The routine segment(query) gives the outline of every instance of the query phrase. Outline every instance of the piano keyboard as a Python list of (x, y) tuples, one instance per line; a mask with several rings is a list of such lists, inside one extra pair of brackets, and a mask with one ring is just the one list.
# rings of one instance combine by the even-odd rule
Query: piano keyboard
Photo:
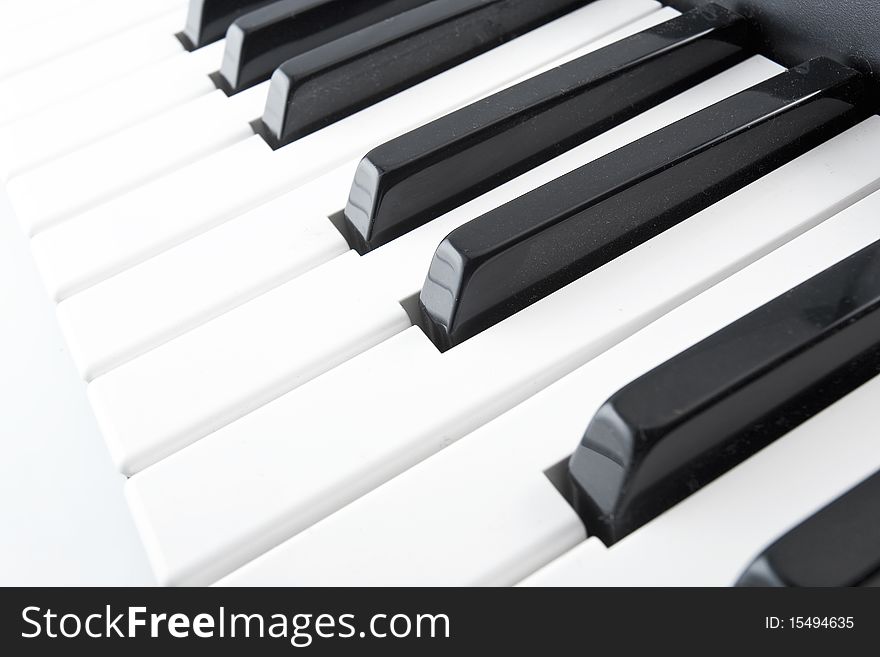
[(0, 178), (32, 251), (114, 463), (127, 479), (125, 495), (158, 582), (167, 585), (866, 585), (879, 582), (880, 544), (871, 533), (816, 549), (812, 537), (856, 529), (876, 516), (880, 452), (873, 438), (880, 384), (876, 319), (880, 290), (880, 128), (872, 79), (846, 62), (820, 56), (785, 66), (762, 55), (756, 22), (714, 3), (683, 12), (652, 0), (390, 0), (356, 4), (339, 0), (4, 0), (0, 66)]

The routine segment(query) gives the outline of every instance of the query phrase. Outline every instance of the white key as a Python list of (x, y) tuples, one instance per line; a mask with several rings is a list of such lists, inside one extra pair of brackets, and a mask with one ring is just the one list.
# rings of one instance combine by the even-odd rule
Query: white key
[[(348, 244), (329, 219), (326, 202), (334, 203), (331, 191), (353, 180), (354, 167), (346, 166), (159, 255), (141, 264), (65, 300), (58, 305), (58, 316), (71, 353), (82, 376), (88, 381), (133, 358), (317, 266), (349, 251)], [(205, 249), (218, 256), (217, 260), (204, 260)]]
[(249, 121), (260, 116), (267, 88), (261, 84), (231, 98), (218, 90), (85, 147), (10, 180), (7, 189), (10, 201), (24, 230), (30, 235), (36, 234), (75, 215), (171, 171), (253, 136)]
[(185, 52), (138, 70), (136, 75), (122, 77), (56, 104), (0, 128), (0, 181), (6, 181), (11, 177), (108, 136), (169, 109), (216, 90), (208, 75), (217, 69), (223, 53), (223, 42), (216, 42), (190, 53)]
[(6, 34), (0, 45), (0, 79), (56, 58), (112, 35), (124, 29), (184, 6), (186, 0), (153, 0), (146, 2), (139, 0), (92, 0), (84, 13), (65, 11), (63, 16), (58, 15), (49, 20), (32, 23)]
[[(316, 181), (222, 225), (61, 302), (58, 311), (80, 373), (88, 380), (186, 331), (348, 250), (345, 241), (326, 217), (342, 210), (358, 160), (354, 160)], [(509, 199), (522, 193), (526, 187), (535, 187), (565, 172), (584, 159), (575, 154), (530, 176), (510, 187)], [(677, 12), (667, 8), (654, 13), (606, 39), (600, 39), (576, 55), (668, 19)], [(426, 245), (418, 251), (426, 262), (430, 257), (429, 249), (443, 236), (437, 232), (450, 230), (449, 220), (438, 222), (439, 229), (430, 231), (421, 242)], [(295, 238), (296, 218), (301, 216), (305, 233)], [(690, 106), (687, 95), (679, 100), (682, 116)], [(413, 263), (409, 245), (397, 256)], [(643, 125), (654, 125), (648, 116)], [(400, 272), (399, 264), (388, 267)], [(424, 273), (417, 270), (416, 279)]]
[[(462, 585), (511, 585), (585, 538), (581, 522), (542, 472), (569, 456), (577, 445), (593, 413), (620, 387), (880, 236), (880, 230), (871, 219), (880, 209), (880, 194), (875, 194), (679, 307), (455, 445), (406, 472), (247, 565), (222, 582), (231, 585)], [(642, 543), (617, 560), (619, 570), (615, 577), (601, 577), (600, 584), (640, 583), (642, 571), (655, 567), (666, 585), (682, 584), (681, 570), (667, 567), (677, 561), (684, 567), (700, 550), (707, 565), (726, 562), (724, 545), (735, 535), (751, 535), (752, 518), (733, 523), (727, 514), (753, 478), (741, 477), (730, 498), (708, 501), (701, 507), (728, 528), (707, 545), (701, 539), (690, 549), (677, 536), (667, 547), (657, 548), (674, 531), (667, 527), (656, 546)], [(553, 576), (538, 579), (545, 585), (588, 584), (589, 580), (571, 573), (595, 559), (583, 572), (608, 572), (602, 542), (592, 539), (571, 552), (584, 557), (562, 559), (566, 569), (547, 569)], [(706, 532), (708, 518), (691, 519), (683, 526), (688, 539)], [(825, 459), (825, 449), (800, 450), (790, 458), (800, 466), (812, 454), (817, 465)], [(762, 516), (768, 498), (758, 495), (749, 512)], [(644, 558), (649, 563), (632, 578), (628, 567)], [(780, 470), (793, 471), (776, 460), (771, 471), (776, 487)], [(744, 559), (734, 559), (734, 568), (743, 568)], [(358, 536), (356, 547), (344, 537)], [(688, 583), (700, 584), (702, 573)], [(678, 549), (688, 556), (671, 556)]]
[[(206, 583), (250, 560), (507, 411), (683, 303), (785, 243), (802, 228), (812, 226), (852, 200), (826, 195), (822, 187), (833, 177), (850, 175), (839, 170), (851, 156), (868, 163), (873, 148), (854, 155), (839, 142), (826, 144), (822, 157), (809, 159), (816, 151), (774, 172), (501, 323), (440, 355), (418, 328), (412, 328), (139, 473), (130, 480), (128, 493), (158, 577), (165, 583)], [(783, 270), (804, 273), (822, 259), (808, 256), (800, 267)], [(535, 465), (539, 472), (565, 455), (556, 452)], [(831, 254), (827, 232), (817, 242)], [(880, 129), (880, 119), (873, 119), (869, 128)], [(558, 536), (573, 537), (561, 528)], [(541, 554), (553, 552), (545, 544)]]
[[(185, 11), (174, 10), (148, 22), (126, 30), (69, 54), (0, 81), (0, 124), (11, 122), (66, 98), (78, 95), (115, 78), (127, 75), (136, 75), (143, 66), (186, 52), (174, 35), (175, 29), (185, 22)], [(77, 126), (67, 121), (63, 127), (67, 130), (76, 130)]]
[[(297, 586), (510, 586), (586, 538), (581, 520), (542, 472), (554, 463), (546, 458), (572, 451), (587, 420), (581, 395), (569, 393), (568, 381), (580, 375), (579, 370), (474, 433), (374, 490), (224, 578), (220, 585)], [(142, 488), (137, 475), (127, 489), (127, 497), (154, 559), (169, 557), (164, 525), (176, 524), (176, 519), (156, 519), (155, 512), (172, 501), (173, 491), (167, 490), (167, 499), (160, 499), (154, 486)], [(222, 568), (241, 564), (243, 558), (215, 552)], [(260, 543), (270, 545), (284, 536), (283, 527)], [(173, 542), (199, 542), (194, 531)], [(153, 525), (163, 525), (161, 537), (152, 535)], [(230, 527), (230, 537), (251, 528)], [(244, 550), (226, 542), (220, 550)], [(154, 561), (161, 581), (165, 567)]]
[[(400, 305), (367, 293), (345, 305), (326, 300), (323, 321), (309, 321), (297, 316), (296, 309), (301, 302), (310, 307), (323, 298), (323, 290), (311, 284), (308, 274), (270, 298), (262, 297), (252, 301), (256, 312), (264, 305), (281, 301), (287, 304), (290, 321), (264, 326), (258, 335), (249, 335), (248, 316), (228, 315), (223, 325), (206, 325), (198, 334), (197, 355), (190, 333), (165, 345), (161, 356), (169, 362), (186, 362), (191, 369), (181, 376), (199, 379), (199, 390), (191, 390), (186, 402), (186, 419), (173, 411), (166, 415), (153, 412), (160, 407), (174, 408), (177, 386), (169, 386), (149, 397), (134, 400), (128, 393), (130, 384), (149, 375), (152, 361), (132, 361), (122, 374), (111, 373), (94, 381), (89, 388), (89, 395), (115, 461), (125, 473), (135, 472), (192, 441), (192, 435), (205, 435), (240, 416), (243, 408), (256, 408), (305, 381), (400, 332), (409, 326), (408, 316)], [(245, 373), (259, 372), (259, 384), (249, 388), (245, 400), (240, 397), (240, 386), (229, 386), (229, 367)], [(120, 416), (113, 411), (123, 407), (141, 418), (143, 428), (134, 433), (128, 431), (132, 415)], [(345, 267), (356, 255), (352, 252), (327, 266)], [(238, 340), (230, 345), (226, 331), (238, 322)], [(155, 434), (162, 435), (161, 445), (151, 441)], [(329, 330), (334, 331), (332, 343), (324, 337)], [(274, 348), (285, 343), (288, 348), (280, 353)]]
[[(480, 214), (480, 199), (386, 247), (361, 259), (354, 251), (309, 273), (309, 292), (320, 290), (310, 301), (297, 295), (305, 279), (296, 279), (185, 334), (94, 380), (90, 387), (92, 401), (120, 467), (128, 474), (152, 463), (220, 426), (212, 414), (222, 412), (227, 420), (237, 418), (269, 400), (262, 391), (271, 389), (278, 395), (341, 362), (340, 358), (326, 359), (324, 368), (300, 372), (297, 358), (284, 359), (280, 355), (289, 352), (291, 344), (303, 344), (290, 337), (304, 330), (303, 323), (313, 324), (308, 333), (320, 337), (310, 343), (309, 350), (354, 355), (350, 324), (358, 318), (355, 312), (340, 320), (339, 309), (359, 307), (360, 297), (380, 294), (386, 302), (386, 325), (397, 325), (400, 332), (410, 324), (396, 324), (401, 308), (398, 302), (418, 292), (434, 248), (452, 221), (462, 222)], [(562, 157), (570, 169), (621, 146), (627, 142), (770, 75), (779, 67), (759, 57), (697, 88), (645, 117), (640, 117)], [(237, 351), (250, 348), (248, 343), (238, 346), (242, 336), (258, 336), (260, 349), (277, 354), (272, 370), (264, 371), (258, 360), (241, 357)], [(62, 311), (62, 322), (78, 355), (84, 346), (96, 346), (72, 327), (73, 312)], [(512, 190), (524, 191), (513, 182), (486, 196), (494, 206), (510, 197)], [(226, 401), (221, 408), (212, 399), (201, 405), (192, 400), (207, 385)], [(542, 168), (533, 185), (559, 174), (553, 163)], [(277, 380), (283, 371), (289, 387), (283, 391), (280, 386), (267, 387), (267, 376)], [(155, 411), (149, 420), (143, 418), (143, 405), (148, 399)], [(217, 367), (207, 372), (201, 364), (208, 359)], [(217, 344), (228, 345), (222, 355), (216, 351)]]
[(656, 2), (632, 2), (622, 5), (612, 0), (601, 0), (548, 24), (275, 152), (256, 136), (67, 221), (33, 239), (34, 252), (52, 297), (58, 300), (80, 291), (248, 210), (297, 187), (365, 153), (371, 147), (498, 89), (527, 73), (656, 8)]

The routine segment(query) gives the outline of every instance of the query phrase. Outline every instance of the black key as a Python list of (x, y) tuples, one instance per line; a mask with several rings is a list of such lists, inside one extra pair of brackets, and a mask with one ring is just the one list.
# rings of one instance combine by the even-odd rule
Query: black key
[(188, 50), (193, 50), (199, 48), (222, 39), (225, 35), (227, 30), (234, 20), (250, 11), (275, 2), (275, 0), (190, 0), (185, 30), (177, 36)]
[(589, 532), (611, 545), (879, 373), (880, 369), (880, 242), (876, 242), (773, 300), (669, 360), (618, 391), (597, 411), (569, 464), (575, 504)]
[(269, 79), (276, 68), (289, 59), (408, 10), (426, 4), (426, 0), (294, 0), (282, 0), (237, 19), (228, 32), (223, 62), (215, 81), (220, 88), (230, 94), (237, 92)]
[(476, 219), (452, 232), (438, 247), (419, 298), (426, 331), (440, 350), (446, 350), (601, 266), (853, 125), (868, 114), (860, 101), (865, 87), (859, 73), (822, 57), (781, 74), (621, 148)]
[(745, 58), (747, 35), (746, 19), (716, 5), (705, 6), (608, 46), (450, 114), (376, 148), (365, 157), (358, 169), (345, 212), (344, 230), (349, 243), (362, 254), (372, 250), (589, 139), (704, 80)]
[(591, 1), (590, 0), (444, 0), (429, 3), (287, 61), (274, 73), (264, 116), (257, 130), (276, 148), (321, 128), (525, 33)]
[(872, 476), (791, 530), (765, 550), (748, 568), (737, 582), (737, 586), (835, 587), (880, 586), (880, 472)]

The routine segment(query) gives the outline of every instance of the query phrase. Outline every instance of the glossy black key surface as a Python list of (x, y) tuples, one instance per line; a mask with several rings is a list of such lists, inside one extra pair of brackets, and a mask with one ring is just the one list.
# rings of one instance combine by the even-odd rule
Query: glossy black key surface
[(749, 566), (739, 580), (736, 586), (838, 587), (877, 586), (880, 582), (880, 474), (876, 473), (787, 533), (768, 548)]
[(265, 112), (258, 130), (273, 147), (279, 147), (336, 121), (525, 33), (593, 0), (443, 0), (432, 2), (350, 35), (287, 61), (273, 75)]
[(222, 39), (233, 21), (250, 11), (275, 2), (275, 0), (190, 0), (185, 30), (178, 36), (188, 49), (193, 50)]
[(613, 395), (595, 414), (569, 464), (575, 504), (589, 532), (609, 544), (623, 537), (817, 413), (880, 372), (880, 242), (874, 243), (738, 320), (635, 380)]
[(269, 79), (276, 68), (289, 59), (410, 9), (426, 4), (427, 0), (291, 0), (282, 0), (237, 19), (229, 29), (222, 65), (216, 80), (219, 86), (228, 93), (235, 93)]
[(671, 97), (740, 61), (746, 54), (747, 26), (744, 18), (716, 5), (708, 5), (605, 47), (450, 114), (376, 148), (364, 158), (358, 169), (345, 212), (344, 230), (350, 245), (362, 254), (374, 249)]
[(424, 328), (440, 350), (448, 349), (599, 267), (853, 125), (867, 114), (861, 101), (864, 85), (859, 73), (827, 59), (816, 59), (783, 73), (619, 149), (478, 218), (452, 232), (437, 249), (419, 298)]

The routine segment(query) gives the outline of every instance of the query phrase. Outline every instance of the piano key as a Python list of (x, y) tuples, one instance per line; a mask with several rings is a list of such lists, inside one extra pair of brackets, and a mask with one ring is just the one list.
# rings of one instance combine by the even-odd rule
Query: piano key
[(110, 36), (124, 29), (171, 11), (175, 11), (183, 6), (185, 0), (154, 0), (150, 2), (141, 2), (133, 0), (94, 0), (87, 5), (83, 15), (63, 10), (57, 21), (50, 17), (7, 34), (0, 45), (0, 79), (46, 62)]
[(277, 0), (190, 0), (188, 10), (185, 27), (179, 37), (188, 49), (194, 50), (223, 39), (229, 27), (236, 19), (245, 14), (272, 3)]
[[(528, 402), (508, 413), (525, 424), (512, 427), (506, 415), (358, 499), (222, 579), (219, 586), (330, 586), (336, 584), (354, 586), (510, 586), (585, 539), (583, 527), (574, 511), (544, 475), (537, 463), (527, 461), (531, 457), (540, 459), (543, 451), (527, 441), (529, 430), (533, 437), (557, 432), (557, 419), (518, 411)], [(150, 516), (159, 504), (154, 485), (147, 485), (144, 497), (150, 501), (143, 505), (137, 476), (125, 491), (135, 517)], [(491, 447), (507, 450), (505, 459), (499, 460), (497, 451), (489, 453)], [(224, 544), (218, 551), (224, 561), (229, 559), (225, 552), (233, 544)], [(499, 424), (508, 429), (503, 442), (497, 437)], [(141, 522), (145, 536), (151, 536), (150, 520)], [(158, 557), (167, 545), (149, 548)], [(160, 581), (166, 581), (167, 570), (159, 570)], [(158, 540), (164, 540), (164, 526)], [(327, 567), (334, 559), (336, 568)]]
[(418, 301), (427, 331), (439, 349), (448, 349), (578, 278), (845, 129), (868, 114), (863, 98), (864, 82), (860, 74), (829, 59), (816, 59), (786, 72), (629, 145), (481, 217), (453, 231), (438, 247)]
[(875, 473), (777, 540), (752, 562), (737, 582), (737, 586), (848, 587), (873, 584), (870, 579), (880, 571), (880, 525), (876, 522), (880, 501), (880, 473)]
[(600, 51), (566, 64), (435, 121), (374, 149), (361, 161), (345, 212), (344, 228), (349, 243), (362, 254), (381, 245), (537, 165), (744, 59), (747, 36), (745, 19), (718, 6), (708, 5), (605, 47)]
[[(57, 306), (58, 317), (72, 356), (83, 378), (88, 381), (240, 305), (317, 266), (349, 251), (347, 243), (328, 218), (329, 213), (321, 201), (332, 197), (331, 190), (345, 186), (351, 179), (354, 167), (346, 166), (258, 208), (65, 300)], [(206, 263), (201, 260), (206, 249), (218, 259)], [(113, 303), (121, 303), (114, 311)]]
[(880, 372), (877, 342), (880, 300), (880, 245), (874, 243), (686, 350), (614, 393), (593, 418), (569, 465), (577, 506), (590, 533), (611, 545)]
[[(741, 574), (742, 567), (786, 529), (802, 522), (880, 468), (873, 428), (879, 420), (876, 399), (880, 391), (880, 378), (873, 379), (607, 550), (597, 540), (575, 547), (525, 581), (526, 585), (545, 586), (731, 586)], [(834, 243), (847, 240), (843, 235), (827, 233), (821, 237)], [(828, 450), (828, 435), (835, 436), (835, 449)], [(816, 254), (827, 251), (827, 243), (816, 246)], [(870, 211), (876, 217), (877, 203)], [(875, 219), (864, 216), (868, 225)]]
[[(862, 210), (845, 213), (804, 235), (687, 302), (505, 414), (309, 528), (220, 581), (227, 585), (370, 585), (511, 585), (586, 538), (585, 529), (565, 499), (553, 487), (543, 471), (568, 457), (589, 416), (618, 387), (746, 313), (764, 300), (880, 235), (871, 218), (880, 208), (880, 195), (875, 195)], [(177, 558), (180, 540), (168, 530), (181, 531), (191, 512), (179, 504), (174, 507), (170, 488), (160, 486), (180, 483), (163, 476), (158, 465), (154, 480), (150, 471), (134, 476), (126, 492), (142, 531), (147, 531), (154, 558)], [(576, 549), (588, 556), (612, 552), (593, 537)], [(229, 531), (222, 548), (242, 549), (244, 541), (227, 517)], [(825, 458), (820, 448), (811, 455), (800, 452), (797, 461), (808, 459), (817, 465)], [(740, 532), (751, 523), (745, 517), (726, 532)], [(725, 517), (713, 506), (706, 510), (723, 522)], [(717, 562), (720, 557), (710, 551), (702, 561)], [(202, 539), (201, 527), (189, 526), (188, 530)], [(737, 505), (737, 497), (731, 497), (723, 509)], [(652, 560), (654, 567), (663, 570), (662, 560)], [(356, 549), (345, 537), (357, 536)], [(553, 585), (566, 585), (565, 579), (555, 578)], [(772, 494), (755, 508), (765, 508)], [(222, 514), (223, 501), (212, 513)], [(826, 242), (836, 245), (829, 254)], [(734, 470), (750, 466), (749, 460)]]
[(193, 52), (176, 55), (138, 70), (136, 74), (122, 77), (52, 105), (11, 123), (0, 127), (0, 182), (99, 140), (165, 111), (217, 90), (207, 75), (214, 69), (222, 54), (222, 44), (218, 43)]
[[(359, 307), (360, 299), (378, 294), (387, 301), (385, 324), (403, 330), (410, 326), (395, 323), (401, 300), (417, 293), (429, 255), (437, 241), (436, 234), (422, 239), (417, 231), (361, 259), (352, 252), (176, 338), (95, 379), (90, 386), (92, 402), (120, 468), (131, 473), (204, 436), (208, 426), (214, 426), (217, 412), (239, 417), (284, 392), (277, 386), (266, 386), (268, 378), (286, 381), (289, 390), (324, 372), (337, 363), (357, 354), (348, 329), (337, 332), (335, 315), (324, 310), (331, 300), (334, 308)], [(639, 129), (646, 133), (687, 113), (696, 105), (709, 104), (774, 73), (780, 67), (762, 58), (756, 58), (692, 90), (684, 99), (648, 118)], [(333, 355), (321, 370), (298, 371), (299, 361), (274, 358), (270, 371), (254, 356), (240, 356), (227, 345), (239, 344), (243, 335), (260, 335), (259, 349), (275, 354), (287, 352), (291, 343), (305, 344), (294, 337), (303, 331), (322, 338), (309, 349)], [(630, 133), (623, 128), (598, 143), (599, 153), (586, 149), (586, 158), (597, 157), (625, 143)], [(145, 420), (140, 404), (145, 400), (160, 411)], [(210, 398), (196, 399), (207, 384), (214, 389)], [(217, 370), (208, 375), (201, 361), (213, 361)], [(301, 290), (305, 284), (313, 300), (309, 306)], [(71, 333), (71, 344), (86, 344)], [(370, 344), (370, 334), (366, 331), (361, 344)], [(268, 326), (277, 332), (273, 338), (263, 328)], [(301, 310), (291, 314), (292, 306)], [(437, 229), (432, 224), (422, 229)], [(223, 352), (231, 357), (226, 363)]]
[[(173, 11), (59, 58), (0, 80), (0, 125), (26, 116), (51, 105), (82, 93), (125, 75), (137, 75), (142, 68), (184, 52), (180, 44), (173, 35), (173, 28), (180, 24), (181, 12)], [(65, 121), (63, 128), (69, 131), (77, 129)]]
[(217, 80), (220, 86), (229, 93), (235, 93), (269, 79), (276, 68), (289, 59), (413, 8), (426, 4), (427, 0), (374, 0), (370, 2), (353, 3), (342, 0), (281, 0), (237, 19), (231, 26), (226, 36), (226, 48)]
[[(253, 136), (248, 119), (258, 116), (262, 100), (256, 87), (230, 99), (220, 90), (202, 96), (172, 111), (163, 113), (45, 164), (10, 180), (7, 186), (7, 192), (18, 219), (27, 233), (33, 235), (150, 181)], [(128, 161), (127, 167), (119, 167), (119, 161)], [(45, 194), (46, 189), (53, 189), (53, 194)]]
[[(241, 405), (253, 408), (314, 377), (355, 354), (362, 352), (407, 328), (410, 322), (403, 308), (376, 295), (362, 295), (357, 303), (328, 305), (322, 322), (299, 321), (293, 329), (287, 324), (265, 327), (257, 339), (244, 343), (239, 340), (234, 345), (214, 341), (228, 336), (210, 325), (199, 333), (202, 338), (210, 341), (214, 356), (196, 363), (197, 355), (188, 353), (183, 342), (168, 343), (161, 357), (184, 358), (190, 366), (200, 368), (199, 376), (215, 381), (194, 392), (189, 401), (194, 412), (186, 413), (196, 422), (181, 424), (182, 417), (176, 413), (148, 427), (141, 434), (150, 438), (150, 431), (162, 425), (162, 443), (158, 449), (132, 450), (127, 448), (137, 436), (126, 434), (121, 442), (108, 441), (112, 457), (125, 472), (135, 472), (151, 464), (154, 460), (191, 442), (193, 435), (204, 436), (241, 415)], [(134, 400), (127, 396), (127, 386), (149, 374), (150, 360), (144, 369), (137, 360), (128, 363), (128, 369), (117, 377), (118, 369), (90, 383), (89, 394), (100, 425), (109, 429), (122, 417), (115, 412), (121, 408), (131, 409), (135, 402), (143, 412), (150, 408), (156, 409), (165, 402), (157, 398)], [(301, 303), (311, 307), (323, 297), (323, 289), (312, 284), (307, 273), (286, 290), (291, 309)], [(249, 389), (245, 400), (240, 399), (241, 383), (229, 385), (232, 360), (239, 362), (241, 375), (259, 370), (261, 382)], [(285, 341), (299, 346), (294, 353), (277, 351), (272, 347)], [(223, 329), (228, 329), (240, 316), (224, 315)], [(275, 296), (253, 300), (255, 307), (273, 302)], [(334, 339), (330, 344), (322, 337), (329, 327), (333, 327)], [(343, 257), (331, 264), (345, 268), (347, 259)], [(352, 316), (358, 317), (357, 323), (349, 321)], [(123, 383), (116, 388), (114, 381)]]
[(498, 46), (585, 4), (590, 0), (546, 0), (538, 4), (527, 0), (448, 0), (442, 3), (432, 2), (288, 60), (273, 75), (262, 123), (265, 137), (275, 147), (279, 147), (341, 119), (458, 64)]
[[(306, 271), (348, 250), (348, 244), (328, 219), (343, 207), (357, 163), (355, 159), (317, 180), (260, 207), (64, 300), (58, 307), (59, 317), (81, 375), (88, 380)], [(399, 272), (411, 269), (406, 262), (427, 262), (440, 239), (449, 231), (449, 225), (438, 221), (439, 233), (422, 237), (423, 246), (394, 249), (398, 255), (406, 253), (401, 263), (389, 266)], [(577, 51), (592, 50), (678, 13), (667, 8), (653, 13)], [(570, 170), (564, 157), (553, 171), (535, 171), (527, 177), (538, 182), (519, 181), (505, 201), (519, 194), (520, 190), (546, 182)], [(424, 275), (420, 263), (410, 277), (416, 290)], [(680, 114), (685, 114), (690, 106), (688, 95), (677, 100)], [(292, 216), (303, 217), (303, 235), (298, 230)]]
[(70, 219), (31, 240), (34, 253), (52, 297), (59, 300), (92, 285), (326, 173), (384, 141), (518, 80), (521, 76), (657, 8), (656, 2), (630, 2), (623, 5), (612, 0), (600, 0), (441, 74), (292, 145), (273, 152), (258, 135)]
[[(836, 138), (815, 151), (832, 160), (814, 161), (802, 172), (799, 161), (793, 162), (467, 342), (441, 355), (415, 326), (131, 477), (128, 496), (161, 581), (168, 583), (207, 583), (266, 551), (510, 409), (681, 304), (778, 247), (803, 228), (813, 226), (848, 204), (853, 197), (829, 196), (823, 186), (830, 170), (844, 177), (838, 164), (850, 161), (852, 141)], [(580, 424), (561, 452), (537, 467), (557, 462), (572, 450), (591, 410), (579, 406)], [(809, 252), (799, 267), (781, 269), (798, 273), (823, 260)], [(878, 227), (868, 219), (876, 205), (860, 219), (876, 239)], [(880, 118), (855, 128), (879, 134)], [(855, 157), (864, 164), (876, 159), (869, 147)], [(693, 256), (670, 268), (670, 258), (685, 251)], [(856, 231), (847, 225), (840, 242), (856, 238)], [(234, 501), (227, 486), (231, 478), (237, 482)], [(596, 400), (596, 408), (604, 400), (613, 387)], [(175, 506), (171, 506), (169, 491), (175, 491)], [(829, 250), (820, 240), (819, 254)], [(197, 490), (185, 483), (199, 481)], [(379, 256), (385, 247), (365, 257)], [(707, 249), (709, 242), (724, 248)]]

